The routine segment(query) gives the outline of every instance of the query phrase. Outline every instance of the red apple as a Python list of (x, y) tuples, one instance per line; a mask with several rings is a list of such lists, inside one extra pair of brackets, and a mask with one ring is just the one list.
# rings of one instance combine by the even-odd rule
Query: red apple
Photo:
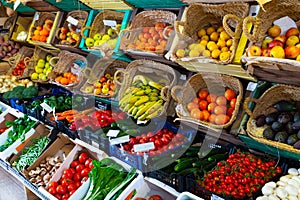
[(68, 28), (64, 27), (62, 27), (61, 30), (61, 32), (67, 34), (68, 30)]
[(101, 82), (99, 83), (103, 83), (107, 81), (107, 78), (105, 76), (101, 76), (103, 77), (100, 77), (99, 81)]
[(246, 52), (247, 56), (261, 56), (262, 52), (261, 48), (259, 46), (253, 45), (254, 46), (250, 46), (247, 50)]
[(278, 46), (284, 47), (284, 43), (282, 41), (276, 40), (272, 40), (274, 41), (270, 42), (268, 47), (272, 49), (273, 47)]
[(281, 28), (279, 26), (276, 25), (272, 26), (272, 27), (268, 29), (268, 35), (273, 38), (274, 38), (280, 35), (281, 32)]
[(293, 27), (293, 28), (288, 29), (285, 35), (287, 39), (288, 38), (291, 36), (298, 36), (299, 34), (299, 30), (298, 29)]
[(109, 87), (111, 89), (109, 90), (114, 90), (115, 86), (114, 83), (111, 83)]
[(272, 39), (268, 38), (266, 40), (265, 38), (262, 42), (262, 43), (261, 47), (264, 48), (268, 48), (269, 43), (272, 42)]
[(262, 48), (262, 56), (269, 57), (270, 57), (270, 53), (271, 49), (267, 48)]
[(59, 34), (59, 38), (62, 40), (65, 40), (67, 36), (66, 35), (66, 34), (62, 32)]
[(297, 58), (297, 57), (300, 53), (300, 49), (298, 47), (294, 46), (289, 46), (284, 49), (285, 51), (285, 57), (288, 58), (293, 59)]
[(285, 35), (282, 35), (275, 37), (274, 40), (278, 40), (284, 43), (286, 42), (287, 37)]

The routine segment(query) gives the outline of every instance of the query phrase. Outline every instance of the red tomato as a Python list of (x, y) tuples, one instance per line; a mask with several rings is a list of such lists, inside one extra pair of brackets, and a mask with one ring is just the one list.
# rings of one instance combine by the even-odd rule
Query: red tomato
[(62, 185), (66, 187), (68, 187), (69, 184), (74, 182), (70, 179), (66, 178), (64, 178), (63, 180), (62, 178), (61, 185)]
[(147, 137), (150, 138), (154, 135), (153, 132), (151, 132), (151, 131), (147, 133)]
[(79, 161), (78, 160), (74, 160), (71, 164), (70, 166), (75, 169), (76, 167), (79, 163)]
[(166, 145), (170, 143), (170, 139), (166, 136), (164, 135), (162, 139), (160, 140)]
[(62, 196), (62, 200), (67, 199), (71, 196), (67, 193)]
[(74, 191), (70, 191), (69, 194), (70, 196), (76, 192), (76, 190), (72, 190)]
[(88, 175), (90, 171), (90, 168), (86, 168), (82, 170), (80, 176), (81, 174), (81, 177), (89, 176)]
[(50, 182), (48, 186), (49, 188), (52, 187), (56, 188), (58, 185), (58, 183), (56, 182)]
[(85, 167), (89, 167), (89, 165), (92, 161), (92, 159), (90, 158), (86, 160), (85, 163)]
[(89, 157), (89, 155), (85, 152), (84, 152), (79, 155), (79, 159), (78, 159), (80, 163), (85, 163), (85, 162)]
[(163, 200), (161, 196), (157, 195), (153, 195), (149, 197), (148, 200)]
[(69, 169), (65, 169), (63, 173), (63, 175), (67, 178), (72, 179), (73, 175), (73, 174), (72, 170), (68, 168)]
[(70, 192), (77, 189), (76, 185), (74, 183), (70, 183), (67, 188), (69, 192)]
[(156, 139), (155, 142), (155, 147), (157, 148), (161, 148), (163, 146), (163, 142), (159, 139)]
[(95, 168), (94, 167), (93, 163), (91, 162), (90, 161), (89, 168), (91, 169)]
[(57, 194), (56, 193), (56, 187), (49, 187), (48, 190), (49, 193), (53, 195)]
[(77, 164), (76, 171), (76, 172), (80, 172), (79, 173), (85, 168), (83, 164), (79, 164), (78, 166)]
[(74, 174), (73, 179), (75, 182), (82, 180), (81, 179), (81, 177), (80, 172), (79, 174), (78, 172)]
[(76, 172), (75, 168), (69, 168), (73, 175), (72, 176), (76, 173)]
[(62, 185), (58, 185), (56, 189), (56, 191), (57, 193), (62, 195), (66, 193), (67, 192), (67, 188), (66, 187)]
[(62, 199), (62, 195), (61, 195), (57, 193), (58, 194), (53, 195), (58, 199), (61, 200)]
[(88, 180), (88, 176), (86, 176), (82, 178), (81, 183), (82, 184)]
[(74, 182), (74, 183), (76, 187), (77, 188), (78, 188), (82, 185), (81, 184), (78, 180), (77, 182)]

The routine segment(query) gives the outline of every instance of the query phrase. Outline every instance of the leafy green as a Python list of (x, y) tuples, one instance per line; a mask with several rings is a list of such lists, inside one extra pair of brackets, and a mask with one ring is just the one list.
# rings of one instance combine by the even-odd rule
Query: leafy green
[(25, 98), (32, 98), (38, 96), (38, 89), (36, 87), (32, 86), (31, 86), (27, 88), (22, 91), (22, 96)]
[(21, 99), (26, 98), (32, 98), (38, 95), (38, 89), (36, 87), (32, 86), (31, 86), (27, 88), (23, 86), (15, 86), (12, 91), (5, 92), (3, 95), (3, 97), (4, 99), (17, 98)]
[(121, 189), (127, 184), (136, 176), (136, 171), (133, 167), (130, 172), (126, 172), (126, 170), (120, 165), (115, 162), (109, 158), (104, 158), (103, 161), (98, 162), (100, 161), (92, 160), (94, 167), (89, 174), (89, 177), (91, 181), (89, 189), (86, 196), (83, 200), (99, 200), (110, 199), (110, 196), (113, 197), (113, 195)]

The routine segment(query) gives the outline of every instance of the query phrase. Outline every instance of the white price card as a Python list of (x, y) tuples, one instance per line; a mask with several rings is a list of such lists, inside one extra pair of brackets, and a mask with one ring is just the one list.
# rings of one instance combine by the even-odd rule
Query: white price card
[(114, 20), (103, 20), (103, 22), (105, 26), (116, 27), (117, 26), (117, 22)]
[(183, 74), (180, 75), (180, 80), (186, 80), (187, 78), (187, 76)]
[(148, 121), (147, 120), (143, 121), (137, 120), (137, 125), (142, 124), (146, 124)]
[(78, 25), (78, 20), (72, 17), (73, 16), (68, 16), (67, 21), (68, 22), (73, 25), (76, 26)]
[(212, 194), (211, 199), (212, 200), (224, 200), (224, 199), (216, 195)]
[(53, 109), (46, 103), (44, 102), (41, 104), (42, 108), (43, 108), (49, 113), (53, 111)]
[(153, 142), (150, 142), (142, 144), (137, 144), (133, 146), (134, 152), (146, 152), (150, 150), (155, 149), (154, 143)]
[(297, 28), (297, 25), (294, 20), (287, 16), (280, 18), (273, 22), (275, 24), (273, 25), (278, 25), (281, 29), (281, 35), (285, 35), (286, 31), (291, 28), (293, 28), (291, 27)]
[(117, 137), (118, 133), (119, 135), (120, 130), (109, 130), (107, 134), (106, 135), (106, 136), (111, 137)]
[(254, 91), (256, 88), (257, 87), (257, 83), (251, 82), (249, 82), (247, 88), (248, 91)]
[(40, 14), (38, 13), (37, 12), (34, 16), (34, 20), (36, 21), (40, 19), (39, 18)]
[(13, 9), (16, 10), (20, 4), (22, 2), (20, 0), (16, 0), (14, 3)]
[(110, 144), (113, 145), (121, 144), (127, 142), (129, 142), (130, 141), (129, 136), (128, 134), (127, 136), (123, 136), (118, 138), (112, 139), (110, 139)]

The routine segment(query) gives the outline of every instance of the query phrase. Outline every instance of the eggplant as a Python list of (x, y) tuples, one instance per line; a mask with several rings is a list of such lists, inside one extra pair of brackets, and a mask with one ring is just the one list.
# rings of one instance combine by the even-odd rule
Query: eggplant
[(295, 110), (295, 106), (291, 103), (284, 100), (282, 101), (280, 101), (273, 106), (280, 112), (290, 112), (294, 110)]

